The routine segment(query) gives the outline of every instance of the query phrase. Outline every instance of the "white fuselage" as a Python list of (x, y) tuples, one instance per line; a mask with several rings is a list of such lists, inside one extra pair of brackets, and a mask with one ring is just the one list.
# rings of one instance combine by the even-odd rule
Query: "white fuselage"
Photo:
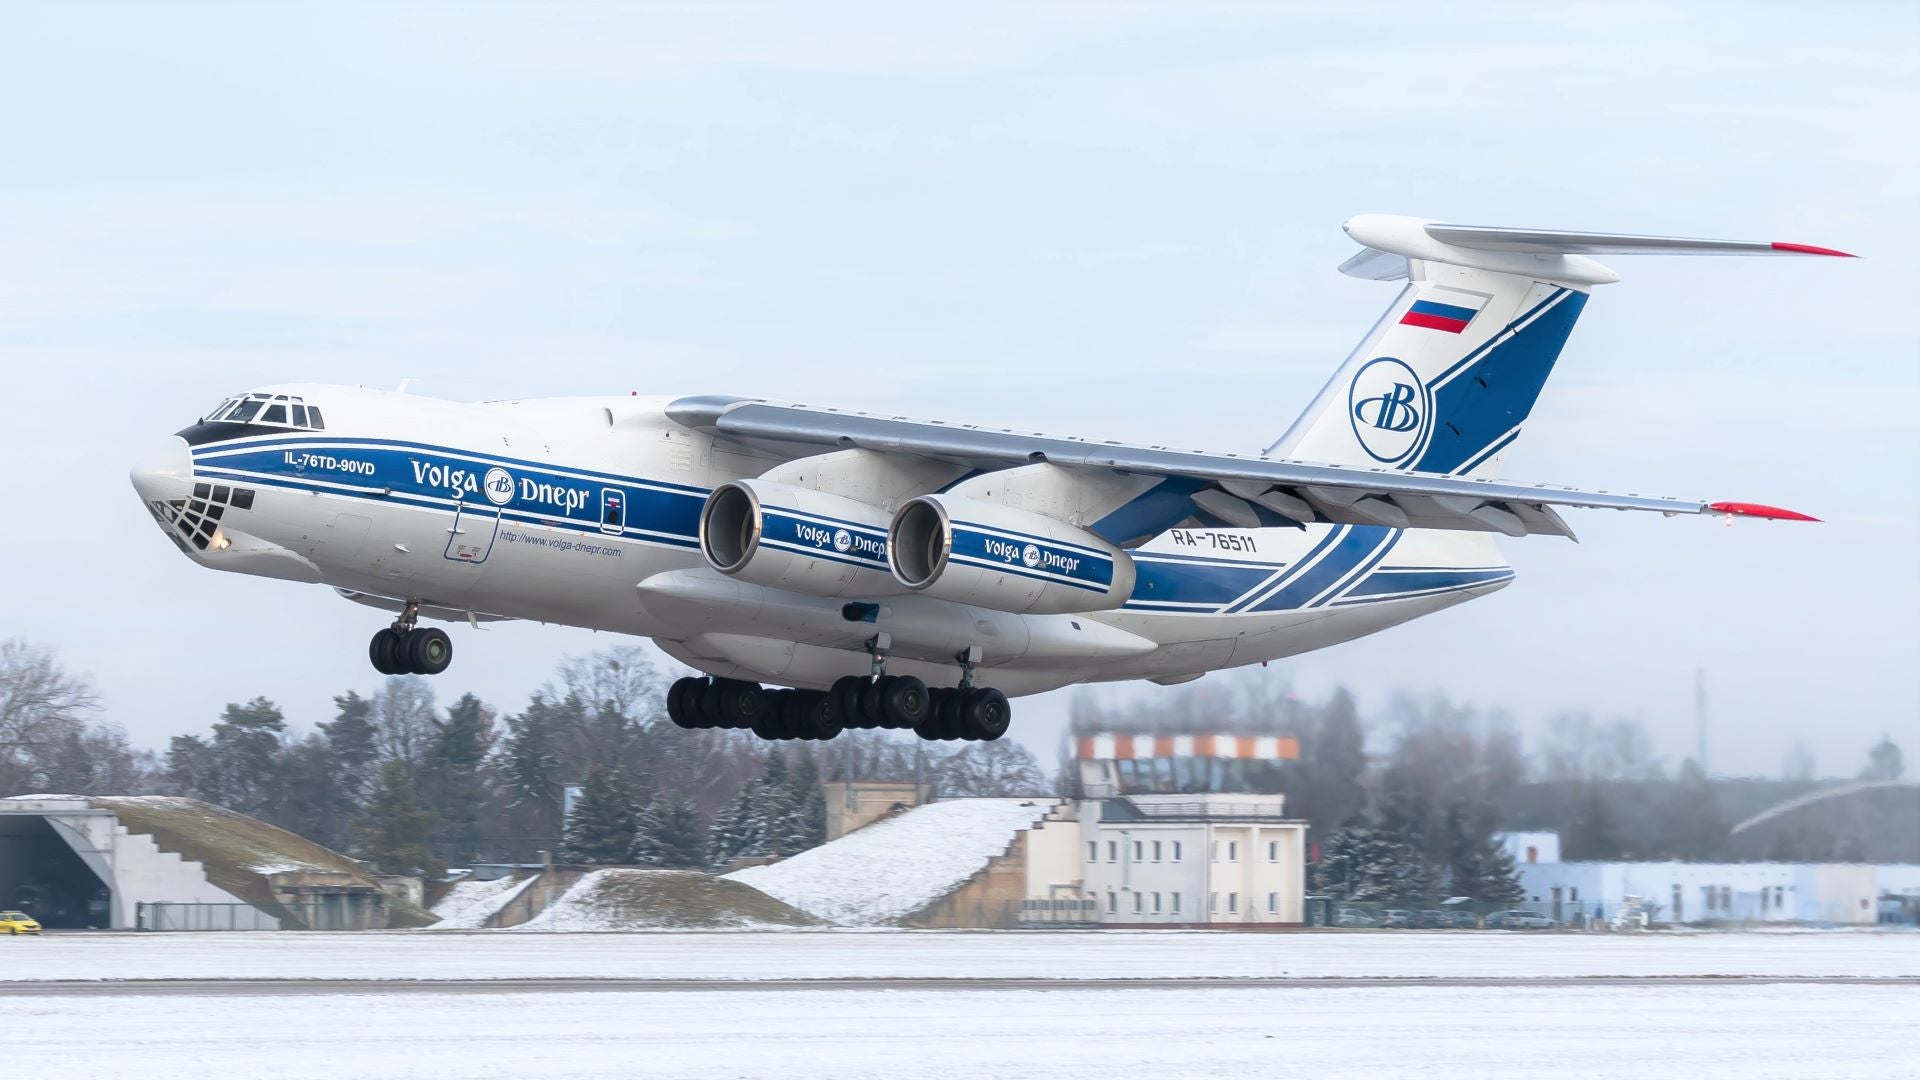
[(308, 385), (273, 388), (324, 411), (324, 430), (201, 423), (134, 470), (135, 487), (185, 553), (207, 567), (328, 585), (389, 610), (416, 601), (429, 617), (532, 619), (651, 638), (671, 656), (712, 675), (817, 689), (870, 666), (865, 643), (883, 631), (890, 642), (889, 670), (949, 686), (959, 677), (955, 654), (980, 645), (979, 681), (1018, 696), (1085, 681), (1192, 678), (1211, 670), (1276, 659), (1356, 638), (1503, 587), (1513, 575), (1486, 534), (1333, 525), (1291, 529), (1172, 529), (1132, 552), (1139, 577), (1124, 608), (1084, 614), (1020, 615), (909, 594), (827, 598), (738, 582), (710, 568), (699, 550), (698, 523), (706, 495), (717, 483), (758, 476), (783, 462), (676, 425), (665, 413), (666, 398), (622, 397), (459, 403), (358, 388)]

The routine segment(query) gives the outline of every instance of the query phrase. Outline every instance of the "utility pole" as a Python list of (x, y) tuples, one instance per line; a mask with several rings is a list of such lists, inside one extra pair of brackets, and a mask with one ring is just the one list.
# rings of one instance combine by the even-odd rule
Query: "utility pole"
[(1695, 694), (1696, 728), (1697, 741), (1696, 760), (1703, 774), (1708, 773), (1708, 716), (1706, 682), (1703, 667), (1696, 667)]

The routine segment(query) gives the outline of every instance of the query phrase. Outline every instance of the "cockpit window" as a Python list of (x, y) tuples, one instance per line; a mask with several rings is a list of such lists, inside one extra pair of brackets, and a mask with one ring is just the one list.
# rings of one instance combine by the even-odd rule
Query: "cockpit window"
[(206, 416), (204, 422), (265, 425), (310, 430), (323, 430), (324, 426), (319, 409), (305, 406), (302, 398), (295, 396), (254, 393), (227, 400)]

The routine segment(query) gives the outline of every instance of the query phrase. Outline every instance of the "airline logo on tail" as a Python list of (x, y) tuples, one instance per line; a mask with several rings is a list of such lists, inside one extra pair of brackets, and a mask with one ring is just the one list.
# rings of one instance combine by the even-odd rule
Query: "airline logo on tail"
[(1432, 415), (1431, 398), (1427, 388), (1408, 364), (1394, 357), (1379, 357), (1362, 366), (1349, 387), (1349, 418), (1355, 437), (1368, 454), (1382, 463), (1397, 464), (1409, 458), (1421, 444)]

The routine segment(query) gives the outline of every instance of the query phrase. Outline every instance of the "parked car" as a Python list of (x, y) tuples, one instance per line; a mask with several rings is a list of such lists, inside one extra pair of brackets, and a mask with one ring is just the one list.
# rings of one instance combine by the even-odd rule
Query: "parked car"
[(18, 911), (0, 911), (0, 932), (11, 935), (28, 934), (39, 935), (42, 929), (40, 924), (26, 913)]
[(1446, 910), (1434, 909), (1427, 909), (1417, 913), (1416, 922), (1419, 927), (1443, 929), (1455, 927), (1454, 914)]
[(1352, 908), (1340, 908), (1335, 914), (1333, 925), (1337, 927), (1358, 928), (1367, 928), (1379, 926), (1378, 922), (1367, 912)]
[(1522, 909), (1511, 909), (1493, 913), (1487, 917), (1485, 924), (1488, 928), (1511, 929), (1551, 929), (1558, 925), (1555, 921), (1546, 915)]
[(1456, 928), (1474, 929), (1480, 926), (1480, 917), (1470, 910), (1456, 910), (1451, 913), (1453, 924)]
[(1414, 913), (1408, 910), (1400, 909), (1389, 909), (1382, 914), (1379, 925), (1384, 928), (1412, 928), (1416, 922)]

